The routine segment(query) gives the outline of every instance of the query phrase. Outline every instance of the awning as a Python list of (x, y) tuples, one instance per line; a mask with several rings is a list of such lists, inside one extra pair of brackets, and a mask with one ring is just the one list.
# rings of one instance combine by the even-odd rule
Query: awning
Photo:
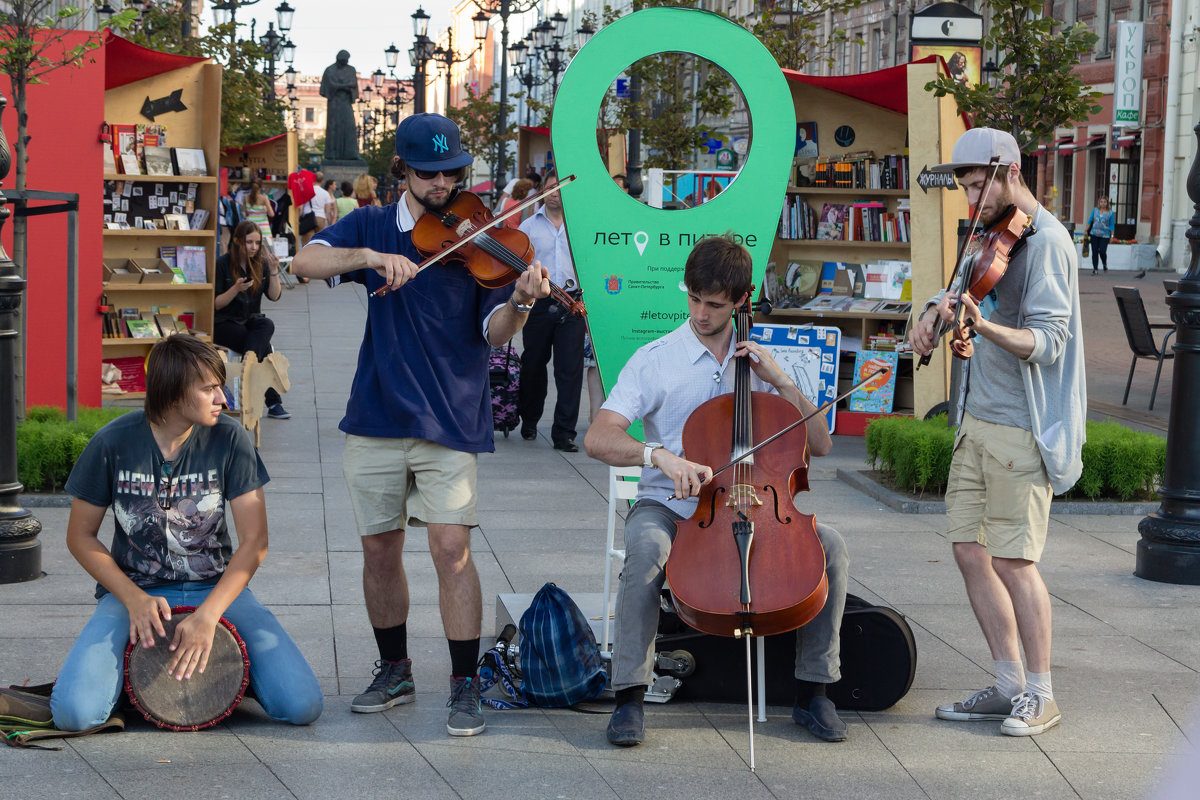
[(156, 51), (131, 42), (115, 34), (109, 29), (105, 29), (105, 68), (106, 72), (105, 89), (111, 89), (199, 62), (208, 61), (206, 57), (184, 56)]
[(489, 180), (470, 187), (469, 191), (475, 193), (483, 193), (492, 191), (493, 187), (493, 182)]
[[(869, 73), (844, 76), (814, 76), (787, 69), (781, 70), (788, 80), (806, 83), (873, 104), (904, 115), (908, 111), (907, 63)], [(941, 56), (929, 56), (913, 63), (925, 63)]]
[(1085, 145), (1076, 149), (1085, 150), (1089, 150), (1106, 149), (1106, 134), (1095, 134), (1089, 136)]
[(1118, 148), (1130, 148), (1140, 145), (1141, 131), (1130, 131), (1122, 134), (1116, 138), (1114, 146)]
[(1058, 139), (1055, 143), (1056, 152), (1060, 156), (1069, 156), (1073, 155), (1076, 149), (1073, 136), (1065, 136)]

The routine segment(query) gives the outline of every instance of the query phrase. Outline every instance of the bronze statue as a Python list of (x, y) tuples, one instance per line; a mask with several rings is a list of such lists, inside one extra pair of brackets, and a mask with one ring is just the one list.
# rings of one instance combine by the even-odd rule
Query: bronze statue
[(320, 94), (327, 99), (325, 150), (325, 161), (340, 161), (355, 160), (359, 158), (356, 122), (352, 105), (358, 98), (358, 77), (354, 68), (348, 64), (349, 52), (342, 49), (337, 55), (336, 62), (324, 71), (320, 87)]

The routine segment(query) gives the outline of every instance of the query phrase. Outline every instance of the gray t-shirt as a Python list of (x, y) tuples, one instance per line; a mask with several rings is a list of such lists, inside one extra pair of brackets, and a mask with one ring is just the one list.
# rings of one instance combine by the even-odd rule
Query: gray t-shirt
[[(967, 413), (982, 421), (1031, 430), (1031, 420), (1018, 357), (982, 337), (975, 337), (975, 355), (962, 363), (967, 384), (965, 407)], [(981, 310), (989, 321), (1014, 329), (1019, 327), (1020, 310), (1025, 288), (1030, 247), (1026, 241), (1016, 255), (1012, 257), (1004, 274), (981, 306)]]
[[(264, 486), (270, 479), (264, 464), (241, 426), (223, 415), (212, 428), (196, 425), (173, 462), (165, 462), (142, 410), (127, 413), (106, 425), (92, 438), (72, 469), (65, 488), (73, 497), (99, 507), (112, 506), (115, 528), (110, 554), (135, 585), (146, 588), (188, 581), (217, 582), (233, 553), (226, 522), (225, 501)], [(96, 598), (108, 592), (98, 584)]]

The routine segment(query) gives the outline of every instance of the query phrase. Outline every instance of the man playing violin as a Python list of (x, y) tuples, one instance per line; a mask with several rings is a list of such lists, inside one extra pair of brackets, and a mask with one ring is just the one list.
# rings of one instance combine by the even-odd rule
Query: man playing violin
[(451, 695), (447, 732), (458, 737), (485, 731), (476, 676), (482, 618), (481, 586), (470, 552), (470, 529), (476, 525), (476, 454), (494, 450), (487, 363), (490, 346), (503, 344), (522, 328), (534, 301), (550, 294), (548, 272), (536, 262), (509, 287), (483, 289), (465, 268), (437, 263), (417, 273), (419, 257), (411, 232), (425, 211), (446, 208), (473, 157), (462, 149), (457, 125), (441, 115), (425, 113), (408, 116), (398, 126), (393, 173), (408, 184), (399, 201), (386, 207), (363, 206), (317, 234), (292, 262), (295, 274), (324, 279), (332, 286), (348, 282), (363, 284), (369, 293), (366, 329), (345, 416), (338, 427), (348, 435), (342, 466), (363, 545), (363, 593), (380, 655), (370, 686), (350, 703), (353, 712), (379, 712), (416, 698), (407, 647), (408, 587), (402, 557), (406, 525), (427, 526), (430, 552), (438, 576), (440, 609), (451, 658)]
[[(606, 732), (609, 743), (628, 747), (645, 741), (643, 696), (652, 679), (653, 650), (666, 563), (676, 532), (676, 522), (692, 516), (701, 487), (713, 478), (713, 466), (693, 462), (680, 455), (684, 424), (695, 408), (711, 398), (734, 391), (735, 358), (750, 357), (755, 391), (776, 392), (806, 414), (816, 411), (765, 348), (755, 341), (735, 342), (732, 314), (751, 292), (752, 261), (749, 252), (726, 235), (703, 238), (689, 255), (684, 272), (690, 318), (678, 329), (640, 348), (624, 366), (617, 382), (586, 434), (584, 445), (588, 455), (612, 466), (643, 465), (637, 500), (625, 522), (625, 554), (616, 607), (612, 684), (618, 700)], [(840, 629), (848, 575), (848, 558), (843, 540), (835, 530), (819, 523), (816, 530), (825, 552), (829, 594), (821, 613), (797, 632), (796, 672), (797, 696), (792, 718), (826, 741), (844, 741), (848, 730), (825, 693), (825, 686), (840, 679)], [(833, 442), (822, 420), (806, 425), (809, 452), (818, 456), (828, 454)], [(643, 421), (646, 445), (626, 433), (632, 421)]]
[(1035, 736), (1061, 720), (1051, 683), (1051, 600), (1037, 566), (1045, 545), (1052, 494), (1067, 491), (1081, 475), (1086, 407), (1086, 389), (1075, 254), (1070, 234), (1035, 198), (1021, 177), (1019, 145), (1010, 133), (981, 127), (966, 132), (954, 145), (951, 162), (934, 168), (938, 171), (954, 171), (984, 229), (996, 223), (1012, 205), (1031, 216), (1034, 232), (1026, 236), (992, 291), (977, 303), (970, 293), (943, 292), (929, 301), (909, 337), (916, 354), (929, 354), (938, 343), (937, 321), (954, 324), (957, 304), (961, 302), (961, 321), (974, 339), (974, 355), (962, 362), (957, 431), (946, 496), (950, 540), (972, 607), (995, 661), (995, 683), (955, 703), (937, 707), (936, 717), (948, 720), (998, 720), (1005, 735)]

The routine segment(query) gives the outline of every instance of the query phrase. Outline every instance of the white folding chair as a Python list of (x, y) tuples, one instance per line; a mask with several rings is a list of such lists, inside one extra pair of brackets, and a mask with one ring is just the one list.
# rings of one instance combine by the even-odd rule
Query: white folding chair
[(636, 497), (642, 468), (638, 466), (610, 467), (609, 473), (607, 534), (605, 553), (604, 605), (603, 614), (603, 640), (601, 646), (601, 653), (607, 656), (611, 650), (610, 631), (610, 622), (612, 615), (612, 603), (611, 599), (613, 568), (613, 559), (624, 559), (625, 550), (615, 548), (615, 535), (618, 501), (624, 501), (626, 505)]

